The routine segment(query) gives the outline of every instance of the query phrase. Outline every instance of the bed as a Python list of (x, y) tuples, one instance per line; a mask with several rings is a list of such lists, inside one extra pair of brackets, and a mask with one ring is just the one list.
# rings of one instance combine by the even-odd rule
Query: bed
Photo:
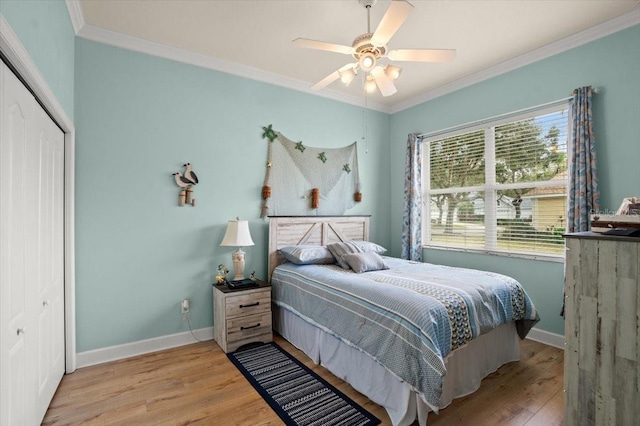
[[(474, 392), (483, 378), (504, 364), (519, 359), (519, 337), (523, 338), (538, 319), (535, 308), (520, 285), (513, 279), (499, 274), (413, 262), (375, 255), (387, 269), (376, 268), (361, 274), (334, 264), (312, 264), (286, 262), (279, 250), (295, 247), (340, 248), (343, 242), (365, 242), (369, 240), (369, 216), (340, 216), (336, 217), (270, 217), (269, 222), (269, 276), (271, 280), (275, 330), (310, 357), (385, 409), (394, 425), (409, 425), (416, 420), (424, 426), (429, 413), (446, 407), (455, 398)], [(343, 262), (373, 255), (354, 254), (340, 257)], [(357, 243), (366, 251), (378, 251), (376, 244)]]

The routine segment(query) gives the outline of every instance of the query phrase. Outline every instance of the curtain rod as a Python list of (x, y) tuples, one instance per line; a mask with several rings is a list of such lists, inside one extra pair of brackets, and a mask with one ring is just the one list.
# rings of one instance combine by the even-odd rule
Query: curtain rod
[[(480, 125), (506, 118), (519, 115), (528, 112), (551, 107), (565, 103), (573, 99), (573, 92), (572, 95), (564, 98), (559, 99), (546, 103), (499, 115), (475, 121), (432, 132), (418, 134), (417, 137), (421, 139), (432, 137), (442, 134), (450, 133), (460, 129), (467, 128), (473, 126)], [(592, 88), (593, 93), (598, 94), (599, 90), (596, 86), (595, 88)]]

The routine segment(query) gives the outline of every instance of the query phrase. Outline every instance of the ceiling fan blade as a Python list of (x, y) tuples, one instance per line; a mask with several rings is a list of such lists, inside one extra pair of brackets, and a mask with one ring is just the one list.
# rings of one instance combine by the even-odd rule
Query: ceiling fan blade
[(336, 70), (312, 86), (311, 86), (310, 90), (315, 91), (321, 90), (327, 86), (340, 78), (340, 73)]
[(325, 42), (300, 38), (298, 38), (294, 40), (293, 39), (292, 44), (297, 47), (307, 48), (326, 51), (347, 54), (352, 54), (354, 51), (353, 47)]
[(378, 87), (382, 95), (386, 97), (395, 94), (397, 90), (392, 80), (385, 75), (384, 70), (381, 66), (377, 66), (370, 71), (373, 76)]
[(405, 0), (393, 0), (374, 33), (371, 39), (372, 44), (379, 47), (386, 45), (399, 28), (400, 28), (412, 10), (414, 6)]
[(393, 61), (405, 61), (428, 62), (448, 62), (452, 60), (456, 57), (456, 49), (398, 49), (396, 50), (389, 51), (388, 58)]

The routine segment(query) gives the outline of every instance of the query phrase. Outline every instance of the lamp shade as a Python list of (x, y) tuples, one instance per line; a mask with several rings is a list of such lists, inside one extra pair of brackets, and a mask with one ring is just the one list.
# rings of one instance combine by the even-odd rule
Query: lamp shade
[(228, 225), (223, 239), (220, 245), (223, 246), (234, 246), (238, 247), (245, 246), (253, 246), (254, 244), (249, 231), (248, 221), (245, 221), (237, 219), (228, 221)]
[(345, 70), (339, 70), (340, 77), (342, 82), (347, 86), (350, 84), (357, 74), (357, 73), (354, 67), (350, 67), (352, 68), (348, 68)]
[(366, 80), (364, 86), (364, 91), (368, 93), (373, 93), (375, 92), (377, 87), (373, 76), (369, 74), (368, 76), (367, 74)]

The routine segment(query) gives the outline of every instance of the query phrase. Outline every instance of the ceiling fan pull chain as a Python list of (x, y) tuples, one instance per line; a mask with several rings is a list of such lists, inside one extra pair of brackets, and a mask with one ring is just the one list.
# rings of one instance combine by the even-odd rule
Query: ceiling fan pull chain
[[(362, 139), (365, 144), (365, 154), (368, 154), (368, 150), (367, 119), (367, 94), (366, 90), (363, 90), (364, 94), (364, 107), (362, 113), (362, 123), (363, 127), (362, 132), (363, 130)], [(366, 78), (366, 74), (363, 73), (363, 88), (364, 86), (364, 82)]]

